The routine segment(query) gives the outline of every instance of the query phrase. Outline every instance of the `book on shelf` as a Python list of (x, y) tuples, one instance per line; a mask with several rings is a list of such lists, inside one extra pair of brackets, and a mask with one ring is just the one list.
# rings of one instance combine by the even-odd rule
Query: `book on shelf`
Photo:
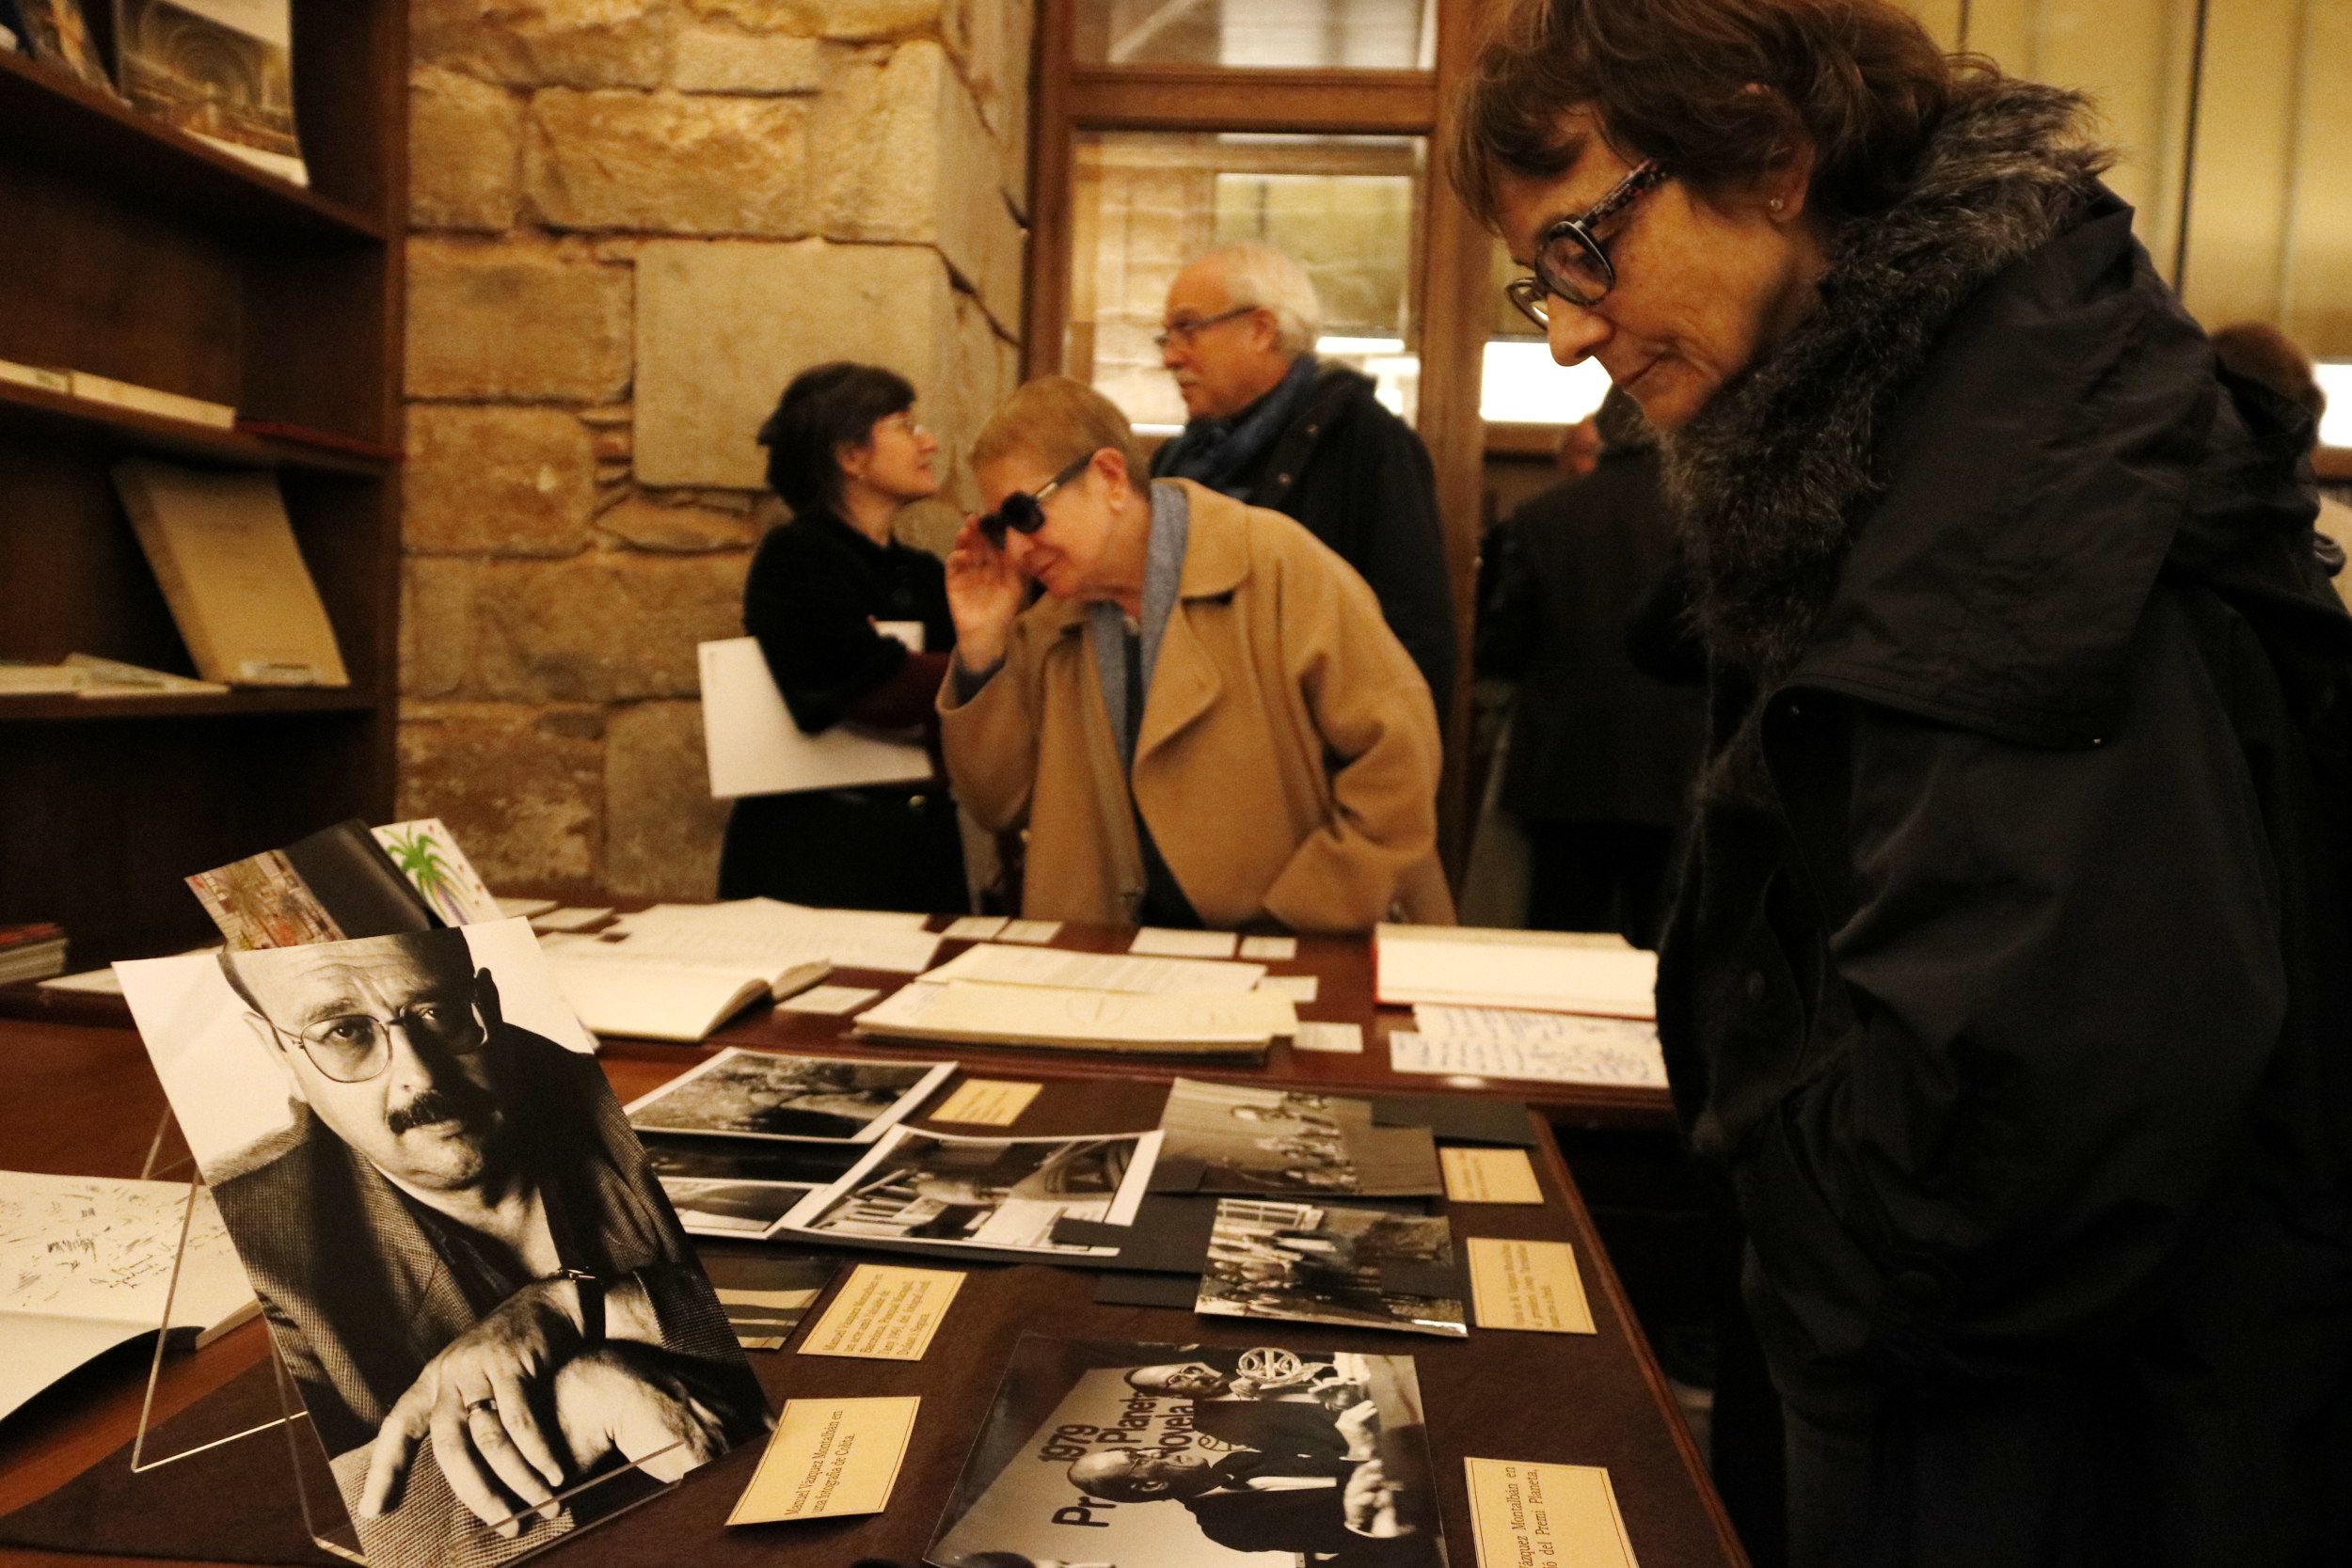
[(0, 696), (67, 695), (101, 701), (127, 697), (187, 697), (223, 694), (230, 689), (225, 685), (78, 653), (54, 665), (0, 660)]
[(67, 964), (68, 938), (64, 928), (53, 923), (39, 922), (0, 926), (0, 984), (44, 979), (62, 974)]
[(258, 1314), (259, 1306), (208, 1193), (198, 1195), (196, 1214), (186, 1216), (187, 1183), (0, 1171), (0, 1418), (89, 1360), (118, 1345), (164, 1328), (200, 1346)]
[(346, 687), (350, 682), (323, 603), (296, 544), (275, 473), (263, 470), (201, 470), (146, 457), (117, 463), (112, 473), (130, 519), (199, 671), (203, 677), (234, 685)]
[(230, 405), (157, 388), (78, 370), (68, 372), (71, 394), (83, 400), (224, 430), (234, 428), (237, 411)]
[(115, 0), (115, 35), (121, 92), (136, 108), (232, 156), (298, 186), (309, 183), (295, 124), (290, 0)]
[[(85, 7), (96, 0), (11, 0), (23, 38), (32, 56), (112, 97), (116, 92), (104, 65)], [(15, 25), (6, 15), (0, 21)]]
[(286, 846), (185, 879), (232, 949), (261, 949), (428, 930), (442, 925), (363, 822), (352, 818)]

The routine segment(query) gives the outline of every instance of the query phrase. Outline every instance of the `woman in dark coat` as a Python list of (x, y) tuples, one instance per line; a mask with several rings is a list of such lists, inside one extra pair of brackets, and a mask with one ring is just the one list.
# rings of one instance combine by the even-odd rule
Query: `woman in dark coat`
[[(876, 367), (836, 361), (796, 375), (757, 437), (769, 451), (769, 482), (794, 515), (762, 540), (746, 578), (744, 618), (798, 727), (814, 736), (838, 724), (924, 736), (937, 756), (934, 700), (955, 640), (939, 560), (892, 539), (892, 520), (906, 503), (936, 494), (935, 438), (913, 417), (914, 389), (902, 377)], [(961, 912), (968, 907), (955, 806), (937, 772), (931, 782), (755, 797), (735, 802), (719, 869), (721, 897), (768, 896), (823, 907)], [(890, 631), (920, 627), (919, 652)]]
[(1455, 182), (1534, 275), (1512, 287), (1564, 364), (1596, 356), (1661, 430), (1708, 663), (1713, 734), (1692, 849), (1661, 953), (1659, 1012), (1677, 1100), (1698, 1149), (1722, 1164), (1747, 1235), (1744, 1298), (1784, 1407), (1790, 1559), (1809, 1565), (2340, 1562), (2352, 1496), (2352, 958), (2344, 807), (2352, 791), (2352, 629), (2319, 572), (2295, 412), (2225, 373), (2135, 241), (2076, 97), (1942, 56), (1910, 16), (1880, 0), (1526, 0), (1488, 45), (1463, 111)]

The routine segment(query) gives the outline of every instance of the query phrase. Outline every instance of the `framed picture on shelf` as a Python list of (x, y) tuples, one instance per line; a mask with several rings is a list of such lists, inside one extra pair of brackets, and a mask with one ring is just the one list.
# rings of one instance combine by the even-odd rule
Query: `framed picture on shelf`
[[(0, 24), (23, 24), (20, 30), (31, 54), (89, 85), (113, 94), (114, 85), (105, 67), (82, 0), (0, 0)], [(14, 20), (6, 13), (11, 4), (15, 10)]]
[(294, 122), (291, 0), (115, 0), (116, 48), (122, 94), (138, 109), (296, 185), (309, 182)]

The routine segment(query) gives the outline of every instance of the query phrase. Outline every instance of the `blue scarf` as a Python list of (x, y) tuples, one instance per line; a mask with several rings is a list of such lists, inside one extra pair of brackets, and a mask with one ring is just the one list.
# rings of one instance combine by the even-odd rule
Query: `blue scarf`
[(1160, 476), (1189, 479), (1236, 499), (1246, 499), (1244, 486), (1235, 483), (1235, 478), (1263, 452), (1308, 401), (1319, 365), (1313, 353), (1304, 353), (1294, 361), (1280, 382), (1250, 408), (1231, 420), (1204, 418), (1192, 420), (1166, 450), (1156, 468)]
[(1123, 612), (1115, 601), (1098, 601), (1088, 607), (1101, 688), (1123, 769), (1131, 770), (1141, 717), (1139, 702), (1130, 713), (1130, 692), (1146, 697), (1165, 626), (1178, 596), (1188, 535), (1188, 506), (1183, 490), (1171, 484), (1153, 484), (1151, 489), (1151, 520), (1137, 641), (1137, 679), (1131, 684), (1127, 666), (1128, 647)]

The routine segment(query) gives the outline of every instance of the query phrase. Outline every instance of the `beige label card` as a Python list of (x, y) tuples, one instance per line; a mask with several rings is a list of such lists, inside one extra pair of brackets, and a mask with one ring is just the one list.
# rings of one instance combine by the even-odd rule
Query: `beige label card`
[(1469, 1238), (1466, 1243), (1476, 1323), (1486, 1328), (1556, 1333), (1594, 1333), (1597, 1329), (1581, 1286), (1572, 1246), (1568, 1243), (1492, 1238)]
[(1446, 1147), (1438, 1149), (1447, 1198), (1456, 1203), (1540, 1205), (1545, 1200), (1531, 1161), (1524, 1149), (1506, 1148), (1472, 1148)]
[(1592, 1466), (1465, 1458), (1478, 1568), (1639, 1568), (1606, 1469)]
[(795, 1400), (787, 1401), (754, 1477), (725, 1523), (731, 1526), (880, 1513), (886, 1507), (900, 1469), (920, 1402), (917, 1396)]
[(1012, 1081), (967, 1079), (926, 1119), (995, 1126), (1012, 1126), (1042, 1088), (1041, 1084)]
[(808, 1332), (799, 1349), (800, 1354), (920, 1361), (965, 1277), (957, 1272), (861, 1263), (844, 1283), (830, 1307)]

